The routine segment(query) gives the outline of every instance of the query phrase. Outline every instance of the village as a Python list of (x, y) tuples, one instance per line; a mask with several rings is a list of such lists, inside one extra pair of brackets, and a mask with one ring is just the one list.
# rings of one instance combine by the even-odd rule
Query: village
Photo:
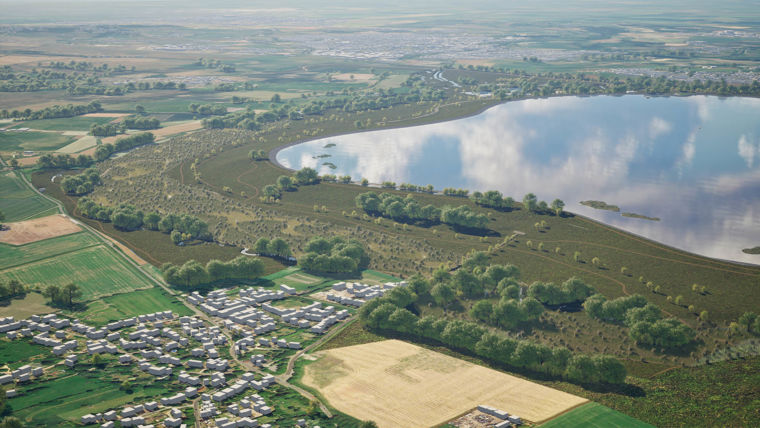
[[(187, 303), (198, 309), (199, 316), (177, 316), (170, 311), (156, 312), (110, 322), (100, 327), (90, 326), (77, 319), (54, 314), (36, 315), (20, 320), (9, 317), (0, 318), (0, 331), (8, 341), (23, 341), (49, 348), (51, 353), (61, 359), (54, 366), (44, 367), (27, 364), (0, 375), (7, 399), (17, 397), (36, 383), (47, 381), (57, 375), (75, 373), (80, 369), (89, 369), (104, 356), (112, 356), (115, 364), (149, 375), (167, 386), (167, 393), (162, 396), (97, 413), (81, 414), (80, 425), (98, 425), (103, 428), (126, 427), (188, 427), (188, 415), (193, 415), (197, 426), (211, 426), (221, 428), (246, 427), (272, 427), (271, 423), (259, 423), (261, 417), (276, 417), (278, 403), (266, 400), (260, 394), (279, 382), (275, 375), (278, 364), (329, 331), (332, 327), (351, 318), (353, 309), (397, 286), (405, 286), (406, 282), (371, 285), (357, 283), (335, 282), (328, 293), (318, 291), (310, 296), (336, 305), (326, 305), (319, 301), (303, 306), (277, 306), (295, 297), (302, 298), (294, 288), (281, 283), (277, 289), (258, 287), (213, 290), (205, 295), (195, 292), (183, 296)], [(307, 426), (307, 419), (299, 418), (286, 425)]]

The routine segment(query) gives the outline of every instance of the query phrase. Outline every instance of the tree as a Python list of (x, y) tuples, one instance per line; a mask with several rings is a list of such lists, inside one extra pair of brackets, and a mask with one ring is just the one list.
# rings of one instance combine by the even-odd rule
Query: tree
[(551, 204), (551, 208), (555, 213), (558, 217), (562, 215), (565, 204), (562, 200), (558, 199), (554, 199)]
[(135, 112), (139, 115), (144, 115), (146, 112), (146, 110), (144, 106), (138, 104), (138, 105), (135, 106)]
[(295, 178), (299, 184), (306, 185), (319, 183), (319, 179), (317, 171), (312, 168), (305, 167), (295, 173)]
[[(6, 416), (2, 421), (2, 425), (1, 423), (2, 428), (23, 428), (23, 425), (21, 421), (17, 418), (13, 416)], [(3, 395), (4, 397), (4, 392)]]
[(702, 310), (699, 316), (699, 319), (704, 322), (707, 322), (709, 319), (709, 314), (707, 310)]
[(579, 263), (583, 260), (581, 258), (581, 254), (579, 251), (575, 251), (573, 256), (574, 260), (574, 261)]
[(523, 201), (523, 205), (526, 210), (533, 212), (535, 212), (537, 208), (538, 204), (536, 195), (532, 193), (529, 193), (524, 196)]
[(287, 242), (281, 238), (276, 238), (270, 242), (267, 248), (268, 253), (283, 258), (289, 257), (291, 255), (291, 251), (289, 246)]
[(175, 245), (179, 245), (183, 240), (182, 233), (176, 230), (173, 230), (170, 235), (170, 237), (172, 241)]
[(281, 192), (280, 190), (277, 186), (269, 184), (271, 185), (267, 185), (262, 188), (262, 194), (266, 197), (275, 199), (279, 199), (281, 196)]
[(82, 292), (77, 285), (73, 283), (70, 283), (62, 287), (61, 291), (66, 303), (69, 307), (73, 307), (74, 300), (79, 298), (82, 296)]
[(282, 190), (286, 191), (290, 191), (295, 189), (295, 184), (292, 177), (284, 175), (278, 177), (277, 182), (277, 186)]
[(485, 322), (489, 322), (492, 316), (493, 310), (493, 305), (487, 300), (480, 300), (474, 304), (470, 310), (470, 315), (474, 318), (480, 321)]
[(268, 254), (269, 246), (270, 242), (269, 239), (263, 237), (258, 239), (254, 245), (254, 249), (255, 253), (262, 255), (264, 255)]
[(741, 325), (745, 327), (745, 329), (750, 330), (752, 326), (758, 318), (757, 314), (753, 312), (749, 311), (750, 312), (746, 312), (739, 317), (738, 322)]
[(5, 219), (5, 215), (0, 209), (0, 229), (2, 229), (2, 223)]
[(373, 421), (363, 421), (359, 426), (359, 428), (378, 428), (378, 424)]
[(431, 295), (436, 302), (437, 303), (445, 308), (451, 303), (455, 300), (455, 294), (454, 290), (451, 286), (446, 283), (439, 283), (434, 286), (431, 291)]

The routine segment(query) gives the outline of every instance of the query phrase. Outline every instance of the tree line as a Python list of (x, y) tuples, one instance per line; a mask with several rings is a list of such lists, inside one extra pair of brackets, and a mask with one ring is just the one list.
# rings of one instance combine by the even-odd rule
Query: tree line
[(257, 254), (267, 256), (285, 259), (292, 256), (292, 252), (288, 243), (283, 238), (277, 238), (270, 240), (261, 236), (255, 243), (253, 249)]
[(317, 171), (309, 167), (305, 167), (295, 172), (293, 176), (282, 175), (276, 180), (276, 184), (265, 185), (262, 189), (262, 200), (275, 200), (280, 199), (282, 195), (282, 191), (295, 191), (299, 185), (311, 185), (319, 183), (320, 181)]
[(143, 227), (148, 230), (154, 230), (169, 234), (172, 240), (176, 244), (195, 239), (209, 241), (214, 239), (208, 229), (208, 224), (195, 216), (170, 214), (162, 216), (156, 212), (145, 214), (131, 205), (123, 204), (115, 208), (101, 205), (84, 196), (77, 202), (77, 210), (85, 217), (104, 222), (111, 222), (117, 229), (127, 231), (137, 230)]
[(91, 166), (95, 161), (91, 156), (82, 154), (75, 157), (68, 154), (60, 154), (56, 155), (48, 154), (44, 154), (38, 158), (36, 165), (42, 169), (72, 169), (85, 168)]
[(193, 64), (199, 66), (211, 69), (217, 69), (223, 72), (227, 73), (231, 73), (235, 71), (234, 65), (226, 64), (223, 63), (219, 60), (209, 58), (205, 58), (201, 57)]
[(319, 273), (347, 273), (356, 272), (365, 269), (369, 266), (370, 259), (363, 245), (358, 241), (352, 239), (346, 240), (338, 236), (328, 239), (321, 237), (312, 238), (306, 245), (304, 249), (305, 254), (299, 258), (298, 263), (304, 270)]
[(588, 285), (577, 277), (573, 277), (559, 285), (551, 283), (535, 282), (528, 287), (527, 294), (545, 305), (552, 306), (582, 302), (595, 292), (594, 288)]
[(99, 101), (93, 101), (87, 104), (75, 105), (71, 104), (65, 105), (53, 105), (40, 110), (34, 111), (28, 108), (22, 111), (16, 110), (9, 111), (5, 109), (0, 110), (0, 118), (22, 118), (28, 120), (48, 119), (73, 117), (91, 113), (94, 113), (103, 111), (102, 106)]
[(639, 295), (626, 296), (611, 300), (607, 300), (602, 294), (595, 294), (588, 298), (583, 306), (589, 316), (608, 322), (622, 323), (629, 328), (629, 335), (638, 345), (666, 349), (677, 349), (689, 344), (695, 339), (695, 333), (693, 329), (674, 318), (663, 319), (661, 311), (656, 305), (647, 302), (643, 296)]
[(179, 266), (168, 263), (161, 267), (164, 279), (170, 284), (190, 290), (199, 288), (212, 283), (225, 280), (248, 280), (257, 278), (264, 273), (264, 264), (259, 258), (242, 255), (226, 262), (215, 259), (211, 260), (204, 265), (194, 260), (190, 260)]
[(61, 188), (66, 194), (78, 196), (87, 194), (93, 191), (95, 186), (101, 184), (100, 174), (96, 168), (89, 168), (77, 175), (69, 175), (64, 177), (61, 182)]
[(619, 384), (624, 382), (626, 377), (626, 369), (620, 361), (612, 356), (602, 355), (590, 356), (583, 354), (574, 354), (564, 346), (554, 348), (527, 340), (515, 339), (501, 332), (495, 332), (481, 326), (476, 323), (457, 319), (453, 320), (434, 316), (419, 317), (406, 308), (416, 303), (417, 296), (410, 289), (398, 287), (383, 297), (374, 299), (364, 304), (359, 311), (360, 318), (365, 325), (372, 330), (391, 331), (419, 339), (427, 339), (509, 366), (545, 374), (579, 383), (600, 383)]
[(222, 116), (228, 113), (226, 105), (220, 104), (205, 104), (201, 105), (196, 103), (192, 103), (188, 106), (188, 110), (192, 113), (207, 116), (214, 115), (218, 115)]
[(110, 157), (113, 153), (125, 151), (132, 149), (132, 148), (148, 144), (151, 144), (155, 142), (155, 137), (153, 133), (147, 132), (144, 132), (117, 139), (115, 143), (101, 144), (96, 147), (95, 153), (95, 157), (98, 161), (102, 161)]
[(70, 308), (74, 306), (75, 300), (82, 297), (82, 292), (77, 285), (73, 283), (62, 286), (58, 286), (53, 284), (49, 285), (43, 290), (42, 295), (50, 299), (53, 306), (61, 306)]
[(131, 117), (124, 118), (123, 122), (126, 128), (133, 129), (145, 130), (158, 129), (160, 126), (160, 122), (158, 118), (152, 117)]
[(438, 208), (430, 204), (423, 206), (410, 195), (404, 198), (390, 193), (365, 192), (356, 196), (355, 205), (371, 215), (386, 217), (398, 222), (408, 223), (412, 224), (416, 223), (427, 225), (442, 223), (455, 227), (471, 229), (484, 229), (489, 221), (486, 215), (473, 212), (468, 206), (464, 205), (457, 207), (444, 206), (443, 208)]
[(123, 134), (126, 130), (125, 122), (121, 122), (117, 123), (91, 124), (89, 134), (98, 137), (103, 137), (114, 136), (119, 134)]

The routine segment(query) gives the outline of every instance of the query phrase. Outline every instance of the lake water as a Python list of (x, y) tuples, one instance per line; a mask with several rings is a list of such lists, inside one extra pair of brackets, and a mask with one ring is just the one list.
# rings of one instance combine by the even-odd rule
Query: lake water
[[(649, 98), (631, 94), (627, 96), (563, 97), (505, 103), (469, 118), (424, 126), (359, 133), (311, 141), (280, 150), (276, 159), (287, 168), (315, 167), (321, 174), (349, 175), (355, 180), (366, 177), (371, 183), (390, 181), (473, 190), (499, 190), (519, 201), (528, 191), (549, 202), (557, 197), (566, 202), (566, 209), (684, 250), (713, 257), (760, 264), (760, 256), (741, 253), (741, 249), (760, 245), (760, 99), (697, 96)], [(598, 200), (619, 206), (622, 212), (632, 212), (662, 219), (658, 221), (623, 217), (618, 213), (593, 209), (579, 204), (582, 200)]]

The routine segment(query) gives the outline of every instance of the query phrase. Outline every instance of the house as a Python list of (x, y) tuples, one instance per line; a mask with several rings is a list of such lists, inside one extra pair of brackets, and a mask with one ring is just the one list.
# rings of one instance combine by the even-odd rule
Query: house
[(169, 417), (169, 418), (164, 419), (163, 424), (164, 422), (164, 426), (169, 427), (179, 427), (182, 423), (182, 419), (178, 418)]
[(86, 425), (93, 424), (97, 423), (97, 420), (94, 414), (87, 414), (83, 416), (82, 416), (80, 420), (82, 424)]

